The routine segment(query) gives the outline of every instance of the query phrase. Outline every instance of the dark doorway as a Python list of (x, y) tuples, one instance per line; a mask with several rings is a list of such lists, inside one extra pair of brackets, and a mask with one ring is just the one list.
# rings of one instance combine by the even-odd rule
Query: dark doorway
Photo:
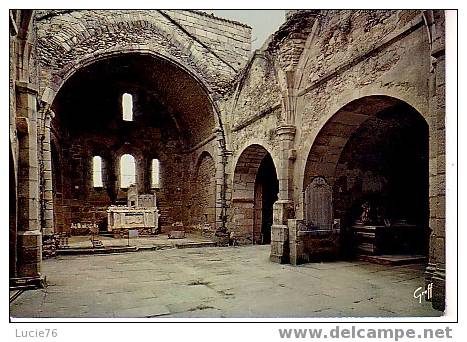
[(255, 223), (255, 227), (260, 228), (260, 237), (259, 244), (270, 244), (271, 240), (271, 228), (273, 221), (273, 204), (278, 200), (278, 192), (279, 186), (274, 164), (270, 154), (266, 154), (259, 167), (256, 178), (255, 187), (255, 214), (256, 212), (255, 219), (259, 221)]

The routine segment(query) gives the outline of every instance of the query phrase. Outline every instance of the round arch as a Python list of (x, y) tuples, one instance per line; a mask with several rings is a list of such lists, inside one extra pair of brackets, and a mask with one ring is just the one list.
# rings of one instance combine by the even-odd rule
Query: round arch
[(277, 199), (279, 188), (276, 166), (270, 153), (264, 146), (257, 144), (251, 144), (243, 150), (237, 159), (233, 176), (232, 191), (232, 220), (237, 241), (244, 243), (251, 243), (255, 244), (270, 243), (270, 231), (272, 223), (272, 205)]
[[(299, 208), (303, 209), (303, 205), (302, 196), (304, 189), (307, 159), (310, 155), (319, 135), (334, 116), (339, 113), (343, 114), (346, 108), (350, 108), (361, 101), (373, 99), (382, 99), (383, 103), (380, 110), (382, 110), (398, 103), (404, 103), (413, 108), (429, 124), (427, 102), (419, 101), (403, 93), (395, 92), (388, 90), (378, 89), (376, 91), (370, 87), (365, 87), (357, 94), (354, 92), (340, 96), (336, 102), (320, 117), (318, 126), (304, 142), (302, 158), (296, 159), (300, 162), (298, 165), (296, 177), (297, 181), (297, 189)], [(360, 119), (371, 116), (365, 114)]]
[(213, 91), (204, 79), (193, 69), (182, 61), (163, 51), (154, 51), (148, 48), (128, 46), (121, 46), (103, 51), (98, 51), (92, 55), (86, 56), (79, 60), (73, 61), (70, 65), (65, 68), (58, 74), (54, 75), (53, 82), (47, 83), (41, 97), (42, 101), (46, 104), (41, 110), (44, 114), (50, 109), (58, 93), (66, 82), (79, 71), (96, 63), (102, 61), (117, 57), (134, 54), (141, 56), (149, 56), (149, 57), (162, 60), (173, 65), (184, 72), (196, 82), (208, 100), (214, 113), (215, 125), (214, 130), (220, 130), (222, 137), (222, 142), (221, 147), (225, 148), (225, 133), (219, 108), (213, 99), (211, 95)]
[(429, 214), (429, 179), (428, 164), (429, 152), (428, 135), (429, 129), (428, 124), (422, 114), (405, 102), (393, 97), (375, 95), (360, 98), (347, 103), (330, 117), (317, 132), (303, 166), (303, 172), (300, 186), (304, 190), (300, 192), (303, 205), (302, 217), (312, 216), (313, 206), (306, 203), (308, 188), (314, 178), (321, 177), (331, 186), (333, 195), (329, 199), (332, 203), (334, 219), (339, 219), (346, 230), (360, 217), (362, 205), (367, 202), (372, 204), (372, 221), (381, 224), (391, 221), (393, 225), (399, 222), (407, 222), (422, 229), (421, 234), (424, 244), (413, 244), (413, 251), (426, 253), (426, 248)]

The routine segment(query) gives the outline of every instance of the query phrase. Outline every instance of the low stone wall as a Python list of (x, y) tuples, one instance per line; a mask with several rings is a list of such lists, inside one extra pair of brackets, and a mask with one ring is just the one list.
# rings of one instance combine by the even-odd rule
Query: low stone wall
[(70, 234), (74, 236), (84, 236), (94, 234), (98, 234), (99, 230), (98, 225), (93, 223), (73, 223), (70, 230)]
[(138, 236), (146, 236), (144, 237), (150, 236), (154, 236), (160, 233), (160, 230), (156, 229), (153, 234), (153, 228), (133, 228), (129, 229), (127, 228), (124, 228), (120, 229), (113, 229), (112, 231), (114, 239), (115, 238), (128, 238), (128, 231), (131, 230), (138, 230)]
[(288, 222), (290, 256), (290, 264), (295, 265), (315, 261), (319, 261), (337, 258), (340, 254), (340, 229), (326, 230), (301, 230), (300, 228), (303, 224), (301, 220), (289, 219)]

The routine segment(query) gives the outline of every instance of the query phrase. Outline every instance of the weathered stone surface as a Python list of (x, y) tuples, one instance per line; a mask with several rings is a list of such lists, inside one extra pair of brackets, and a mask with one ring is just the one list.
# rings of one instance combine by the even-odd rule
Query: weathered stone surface
[(315, 177), (305, 191), (305, 221), (307, 225), (311, 225), (315, 227), (315, 229), (321, 229), (328, 230), (332, 229), (333, 220), (332, 199), (332, 190), (330, 185), (326, 183), (325, 179), (321, 177)]
[(44, 290), (26, 291), (11, 304), (11, 320), (35, 317), (74, 317), (101, 318), (124, 317), (183, 317), (231, 317), (244, 319), (248, 317), (301, 317), (305, 318), (316, 317), (414, 317), (441, 316), (442, 312), (434, 310), (425, 300), (421, 304), (410, 296), (416, 288), (423, 286), (423, 269), (420, 265), (394, 266), (390, 270), (385, 266), (361, 262), (350, 263), (341, 261), (309, 264), (296, 267), (271, 263), (267, 259), (269, 252), (268, 246), (191, 249), (174, 249), (150, 252), (73, 257), (63, 257), (59, 259), (49, 259), (44, 262), (44, 268), (50, 287)]
[[(306, 189), (316, 175), (326, 178), (332, 192), (332, 216), (340, 220), (344, 241), (352, 241), (345, 234), (363, 200), (371, 200), (388, 210), (374, 214), (382, 219), (411, 219), (427, 228), (424, 244), (431, 260), (426, 282), (433, 278), (439, 291), (433, 305), (440, 308), (444, 306), (446, 169), (445, 102), (444, 11), (432, 10), (295, 10), (288, 13), (286, 21), (263, 47), (250, 56), (251, 27), (194, 10), (10, 10), (10, 20), (10, 192), (10, 275), (40, 273), (40, 241), (21, 237), (22, 232), (41, 232), (45, 235), (70, 230), (72, 222), (86, 222), (101, 227), (105, 225), (107, 207), (126, 198), (126, 190), (121, 188), (119, 158), (125, 153), (134, 155), (139, 193), (156, 192), (162, 230), (166, 232), (174, 222), (184, 222), (187, 229), (232, 238), (240, 244), (267, 243), (270, 236), (272, 261), (297, 263), (297, 256), (305, 253), (307, 247), (299, 233), (287, 231), (288, 219), (306, 220)], [(131, 93), (134, 101), (134, 122), (121, 122), (122, 93)], [(102, 156), (102, 187), (92, 187), (92, 156)], [(160, 160), (160, 187), (151, 187), (151, 160)], [(166, 307), (158, 307), (153, 314), (166, 313)], [(141, 313), (151, 315), (151, 310), (142, 309)]]

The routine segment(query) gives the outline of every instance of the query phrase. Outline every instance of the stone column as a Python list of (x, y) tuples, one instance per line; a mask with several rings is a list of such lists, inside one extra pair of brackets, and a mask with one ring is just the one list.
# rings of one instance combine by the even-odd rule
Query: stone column
[(429, 181), (430, 213), (429, 225), (431, 230), (429, 252), (429, 263), (426, 269), (426, 284), (433, 283), (433, 292), (432, 304), (435, 309), (444, 311), (445, 307), (446, 264), (445, 257), (445, 207), (446, 199), (445, 194), (446, 190), (445, 150), (445, 46), (444, 11), (428, 11), (425, 13), (427, 22), (429, 35), (431, 39), (431, 58), (432, 64), (430, 84), (430, 100), (429, 135), (430, 139), (429, 146)]
[(225, 173), (223, 161), (224, 159), (224, 152), (221, 147), (222, 146), (223, 138), (220, 129), (215, 131), (216, 137), (216, 142), (218, 145), (216, 149), (217, 155), (215, 159), (216, 168), (215, 175), (215, 180), (216, 188), (215, 192), (216, 196), (215, 207), (215, 225), (216, 231), (223, 228), (224, 225), (223, 220), (223, 209), (225, 205), (224, 185), (224, 175)]
[(18, 184), (18, 222), (17, 245), (18, 247), (17, 274), (19, 278), (23, 278), (31, 282), (36, 282), (40, 283), (41, 275), (41, 265), (42, 243), (39, 221), (39, 175), (37, 133), (37, 91), (30, 83), (17, 81), (16, 86), (17, 114), (17, 124), (19, 136)]
[(287, 226), (287, 219), (294, 218), (293, 207), (293, 168), (294, 156), (293, 147), (296, 128), (292, 125), (282, 125), (277, 128), (276, 133), (278, 137), (280, 146), (279, 153), (279, 163), (277, 172), (279, 183), (279, 192), (278, 199), (273, 206), (273, 224), (271, 228), (271, 249), (270, 260), (274, 262), (283, 263), (289, 262), (289, 234)]
[[(444, 55), (437, 58), (436, 85), (436, 94), (432, 97), (436, 103), (434, 108), (432, 108), (433, 121), (436, 120), (436, 125), (430, 129), (430, 139), (436, 141), (429, 146), (435, 148), (436, 158), (430, 158), (430, 167), (435, 170), (434, 174), (430, 175), (430, 226), (432, 230), (432, 234), (430, 240), (430, 254), (431, 258), (427, 271), (432, 271), (433, 293), (433, 308), (444, 311), (445, 305), (445, 287), (446, 283), (445, 248), (446, 241), (445, 210), (446, 198), (445, 193), (446, 189), (445, 164), (445, 106), (444, 93), (445, 89), (444, 78), (444, 70), (445, 64)], [(442, 72), (442, 77), (439, 76)]]
[(295, 219), (288, 219), (289, 238), (290, 260), (290, 264), (294, 265), (298, 265), (301, 261), (303, 252), (303, 242), (301, 238), (298, 233), (298, 224), (303, 221)]
[(216, 134), (216, 141), (218, 145), (217, 148), (218, 154), (216, 159), (218, 160), (216, 167), (216, 206), (215, 210), (216, 218), (216, 230), (215, 237), (216, 243), (220, 246), (227, 246), (229, 242), (229, 236), (226, 225), (227, 205), (226, 195), (227, 187), (227, 182), (226, 165), (229, 154), (225, 148), (225, 141), (224, 136), (220, 127), (214, 128), (214, 134)]
[(44, 226), (42, 229), (43, 236), (49, 236), (54, 234), (54, 213), (53, 190), (53, 179), (52, 168), (51, 145), (50, 133), (51, 121), (55, 115), (50, 109), (45, 116), (42, 146), (43, 178), (43, 196), (44, 206), (43, 204), (44, 212)]

